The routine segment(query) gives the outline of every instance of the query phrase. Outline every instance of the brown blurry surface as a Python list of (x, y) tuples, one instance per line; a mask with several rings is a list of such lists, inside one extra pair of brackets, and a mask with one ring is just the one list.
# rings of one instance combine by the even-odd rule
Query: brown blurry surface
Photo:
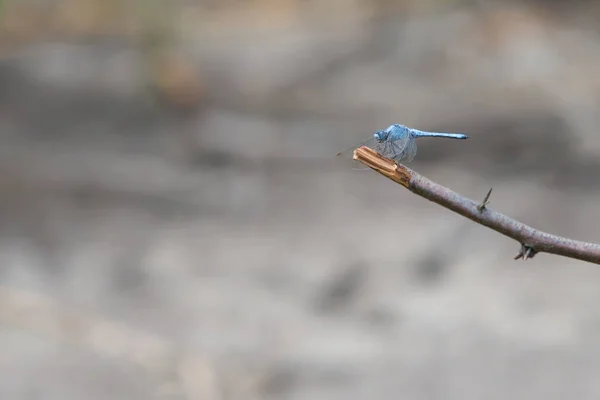
[(595, 266), (542, 254), (527, 263), (512, 261), (519, 245), (405, 192), (373, 172), (353, 171), (333, 158), (339, 150), (394, 122), (423, 129), (469, 133), (469, 141), (423, 140), (411, 168), (471, 198), (481, 198), (494, 187), (490, 206), (540, 229), (586, 241), (599, 241), (598, 220), (600, 49), (596, 4), (548, 2), (324, 1), (179, 2), (7, 1), (1, 6), (0, 115), (0, 399), (154, 399), (397, 399), (598, 399), (599, 269)]

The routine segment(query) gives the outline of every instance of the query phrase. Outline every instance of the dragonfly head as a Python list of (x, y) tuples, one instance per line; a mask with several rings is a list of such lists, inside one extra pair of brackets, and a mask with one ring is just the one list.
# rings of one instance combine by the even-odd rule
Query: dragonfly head
[(383, 130), (380, 130), (373, 134), (374, 139), (378, 142), (380, 143), (385, 141), (387, 138), (389, 134), (389, 133)]

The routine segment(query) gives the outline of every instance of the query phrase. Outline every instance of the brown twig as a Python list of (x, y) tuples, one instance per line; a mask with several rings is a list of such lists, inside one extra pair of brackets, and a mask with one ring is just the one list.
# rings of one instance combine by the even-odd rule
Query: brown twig
[(593, 263), (600, 264), (600, 244), (587, 243), (557, 236), (537, 230), (511, 218), (488, 208), (491, 189), (482, 203), (478, 203), (459, 194), (424, 177), (406, 167), (380, 155), (380, 154), (364, 145), (354, 151), (354, 159), (359, 161), (414, 193), (461, 215), (479, 224), (483, 225), (517, 241), (521, 244), (521, 249), (515, 259), (521, 258), (525, 260), (532, 258), (538, 253), (543, 252), (572, 258)]

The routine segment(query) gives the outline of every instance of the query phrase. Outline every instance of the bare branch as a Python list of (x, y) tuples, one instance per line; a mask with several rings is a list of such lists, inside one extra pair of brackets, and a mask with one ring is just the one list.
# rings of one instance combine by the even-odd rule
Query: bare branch
[(600, 264), (600, 244), (587, 243), (561, 237), (540, 231), (535, 229), (487, 207), (491, 193), (491, 189), (481, 204), (459, 194), (424, 177), (406, 167), (380, 155), (380, 154), (366, 146), (362, 146), (354, 151), (354, 159), (359, 161), (414, 193), (461, 215), (473, 221), (496, 231), (519, 242), (521, 246), (519, 253), (515, 258), (526, 260), (532, 258), (538, 253), (543, 252), (563, 256), (593, 263)]

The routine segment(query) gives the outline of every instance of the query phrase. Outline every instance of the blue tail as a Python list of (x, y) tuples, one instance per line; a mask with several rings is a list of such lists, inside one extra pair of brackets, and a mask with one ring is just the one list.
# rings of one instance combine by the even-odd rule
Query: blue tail
[(440, 137), (454, 139), (469, 139), (468, 135), (460, 133), (446, 133), (430, 132), (422, 131), (414, 129), (411, 129), (411, 133), (413, 137), (417, 138), (424, 137)]

